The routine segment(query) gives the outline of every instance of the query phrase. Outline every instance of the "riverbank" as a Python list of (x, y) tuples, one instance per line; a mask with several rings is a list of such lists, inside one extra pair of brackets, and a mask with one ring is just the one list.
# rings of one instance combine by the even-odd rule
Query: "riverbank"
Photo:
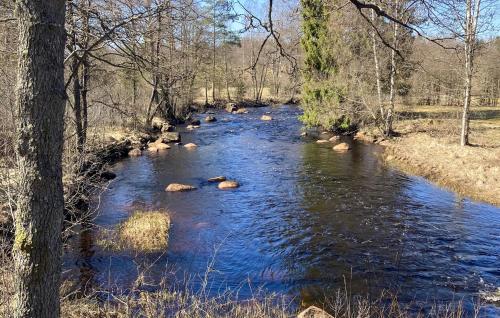
[(365, 129), (356, 136), (360, 139), (377, 142), (385, 147), (384, 161), (387, 165), (395, 167), (407, 173), (423, 177), (438, 185), (453, 191), (463, 196), (495, 205), (500, 207), (500, 109), (475, 107), (472, 112), (470, 140), (472, 146), (460, 147), (458, 143), (459, 137), (459, 115), (456, 107), (415, 107), (404, 111), (400, 110), (399, 114), (401, 119), (395, 124), (396, 137), (385, 140), (375, 130)]

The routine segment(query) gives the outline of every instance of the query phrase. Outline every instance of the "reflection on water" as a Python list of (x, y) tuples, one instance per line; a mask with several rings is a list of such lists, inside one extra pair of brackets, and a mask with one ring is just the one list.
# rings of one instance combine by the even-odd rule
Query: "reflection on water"
[[(155, 262), (150, 274), (152, 279), (159, 279), (169, 266), (176, 268), (179, 277), (203, 275), (210, 260), (215, 259), (211, 281), (215, 292), (222, 288), (240, 288), (240, 297), (250, 296), (252, 289), (243, 283), (250, 281), (252, 286), (285, 293), (313, 302), (347, 283), (355, 294), (376, 294), (385, 289), (399, 292), (401, 300), (429, 300), (450, 301), (477, 295), (478, 291), (500, 285), (500, 209), (488, 205), (474, 203), (433, 186), (421, 178), (411, 177), (380, 165), (376, 156), (377, 146), (353, 143), (353, 150), (346, 153), (335, 153), (330, 146), (300, 139), (299, 111), (293, 107), (284, 106), (277, 108), (251, 109), (248, 115), (217, 114), (218, 122), (205, 124), (198, 130), (183, 133), (183, 142), (194, 142), (200, 146), (192, 150), (174, 146), (168, 151), (124, 160), (113, 167), (118, 177), (100, 199), (97, 222), (100, 226), (111, 227), (125, 218), (136, 209), (169, 209), (172, 214), (172, 226), (168, 250), (162, 255), (141, 256)], [(86, 229), (80, 237), (81, 254), (66, 256), (66, 268), (79, 268), (84, 282), (101, 286), (121, 286), (126, 289), (136, 279), (137, 267), (133, 255), (126, 252), (111, 254), (92, 245), (92, 231)], [(223, 192), (205, 180), (222, 174), (241, 183), (241, 188)], [(171, 181), (196, 185), (198, 190), (186, 193), (168, 193), (163, 190)], [(258, 119), (265, 111), (271, 111), (274, 121), (265, 122)]]

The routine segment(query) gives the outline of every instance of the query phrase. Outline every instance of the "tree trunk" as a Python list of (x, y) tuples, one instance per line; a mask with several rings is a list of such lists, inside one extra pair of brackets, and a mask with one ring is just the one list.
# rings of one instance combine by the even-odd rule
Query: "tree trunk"
[(224, 51), (224, 56), (225, 74), (225, 85), (227, 98), (229, 102), (231, 101), (231, 97), (229, 89), (228, 67), (227, 58), (227, 54), (225, 48)]
[(465, 75), (464, 100), (461, 129), (461, 135), (460, 142), (461, 146), (465, 146), (469, 144), (469, 112), (471, 101), (473, 66), (474, 51), (477, 21), (479, 14), (479, 2), (477, 0), (473, 10), (473, 0), (466, 0), (466, 13), (464, 46), (465, 58)]
[(75, 21), (76, 21), (75, 13), (73, 9), (74, 4), (70, 1), (68, 8), (68, 15), (70, 20), (71, 28), (70, 41), (70, 45), (71, 49), (74, 53), (72, 60), (71, 70), (73, 86), (73, 111), (75, 122), (75, 131), (77, 139), (77, 149), (79, 153), (83, 153), (83, 138), (82, 113), (81, 92), (82, 88), (81, 86), (79, 70), (80, 70), (80, 58), (76, 52), (78, 48), (77, 41), (76, 29), (77, 29)]
[(13, 249), (15, 284), (14, 317), (51, 318), (60, 316), (59, 289), (61, 270), (61, 232), (64, 204), (62, 178), (63, 123), (65, 103), (64, 81), (65, 17), (65, 0), (44, 1), (24, 0), (15, 2), (19, 25), (19, 54), (17, 84), (17, 103), (19, 120), (16, 151), (19, 167), (20, 186), (18, 196), (17, 209), (15, 213), (15, 238)]
[[(399, 23), (393, 23), (393, 48), (391, 51), (391, 65), (390, 84), (389, 105), (386, 116), (385, 123), (385, 135), (388, 136), (392, 134), (393, 128), (393, 114), (395, 106), (395, 80), (397, 71), (396, 52), (397, 47), (398, 43), (398, 31)], [(399, 1), (397, 0), (395, 2), (395, 10), (394, 15), (397, 20), (399, 17)]]
[(208, 105), (209, 104), (208, 97), (208, 77), (209, 76), (205, 75), (205, 105)]
[[(372, 42), (372, 46), (374, 58), (374, 62), (376, 79), (377, 94), (380, 113), (380, 118), (382, 118), (382, 120), (385, 120), (385, 111), (382, 98), (382, 88), (380, 74), (380, 69), (378, 57), (378, 49), (377, 40), (375, 32), (375, 30), (372, 30), (371, 34)], [(376, 18), (375, 13), (372, 9), (371, 16), (371, 18), (374, 25), (376, 24)]]
[[(83, 145), (85, 145), (87, 140), (88, 118), (88, 93), (90, 77), (90, 64), (88, 54), (84, 54), (82, 64), (82, 89), (81, 93), (82, 103), (82, 137)], [(83, 27), (84, 33), (82, 46), (86, 50), (89, 44), (89, 37), (90, 31), (89, 20), (90, 0), (87, 0), (86, 4), (83, 21)]]
[(215, 105), (215, 83), (216, 63), (216, 4), (214, 1), (213, 14), (213, 40), (212, 69), (212, 101)]

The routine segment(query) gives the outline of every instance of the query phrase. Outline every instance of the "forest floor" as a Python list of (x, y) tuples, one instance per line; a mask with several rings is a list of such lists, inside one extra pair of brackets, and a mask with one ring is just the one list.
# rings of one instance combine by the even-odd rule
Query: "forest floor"
[(470, 146), (464, 148), (459, 145), (461, 108), (451, 106), (447, 107), (439, 106), (418, 106), (401, 108), (397, 112), (399, 118), (394, 127), (398, 137), (380, 142), (386, 147), (384, 159), (387, 164), (398, 168), (408, 173), (424, 177), (438, 185), (454, 191), (461, 195), (477, 200), (500, 206), (500, 107), (473, 107), (471, 117)]

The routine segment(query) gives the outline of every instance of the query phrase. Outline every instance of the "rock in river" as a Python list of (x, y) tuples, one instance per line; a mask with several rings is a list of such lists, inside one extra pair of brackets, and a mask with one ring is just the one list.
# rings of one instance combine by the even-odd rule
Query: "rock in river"
[(271, 116), (267, 115), (263, 115), (262, 117), (261, 115), (261, 120), (266, 121), (271, 121), (273, 118)]
[(173, 142), (179, 142), (181, 139), (180, 134), (177, 132), (165, 132), (167, 133), (163, 133), (157, 142), (162, 142), (166, 143)]
[(215, 122), (216, 120), (216, 118), (214, 116), (210, 115), (206, 117), (205, 120), (207, 122)]
[(136, 148), (133, 149), (128, 152), (128, 154), (129, 156), (134, 157), (140, 156), (142, 155), (142, 151), (140, 149)]
[(165, 191), (170, 192), (175, 192), (188, 191), (196, 189), (194, 186), (184, 184), (172, 183), (173, 184), (169, 184), (166, 188)]
[(187, 143), (189, 144), (185, 144), (184, 147), (187, 148), (196, 148), (197, 146), (196, 144), (192, 143)]
[(168, 145), (164, 143), (160, 142), (157, 142), (153, 144), (153, 147), (155, 147), (159, 150), (162, 150), (168, 149), (172, 148)]
[(328, 143), (329, 141), (324, 139), (320, 139), (315, 142), (321, 144), (324, 143)]
[(336, 135), (332, 137), (328, 140), (331, 142), (332, 142), (336, 141), (340, 139), (340, 136)]
[(226, 104), (226, 111), (231, 113), (237, 111), (238, 109), (237, 105), (234, 103), (230, 103)]
[(210, 178), (209, 177), (208, 182), (221, 182), (226, 181), (226, 177), (224, 176), (218, 176), (216, 177)]
[(239, 183), (235, 181), (224, 181), (220, 183), (219, 182), (218, 188), (221, 189), (230, 189), (237, 188), (239, 187)]
[(340, 151), (346, 151), (351, 149), (351, 146), (348, 144), (344, 142), (338, 144), (333, 147), (333, 150)]

